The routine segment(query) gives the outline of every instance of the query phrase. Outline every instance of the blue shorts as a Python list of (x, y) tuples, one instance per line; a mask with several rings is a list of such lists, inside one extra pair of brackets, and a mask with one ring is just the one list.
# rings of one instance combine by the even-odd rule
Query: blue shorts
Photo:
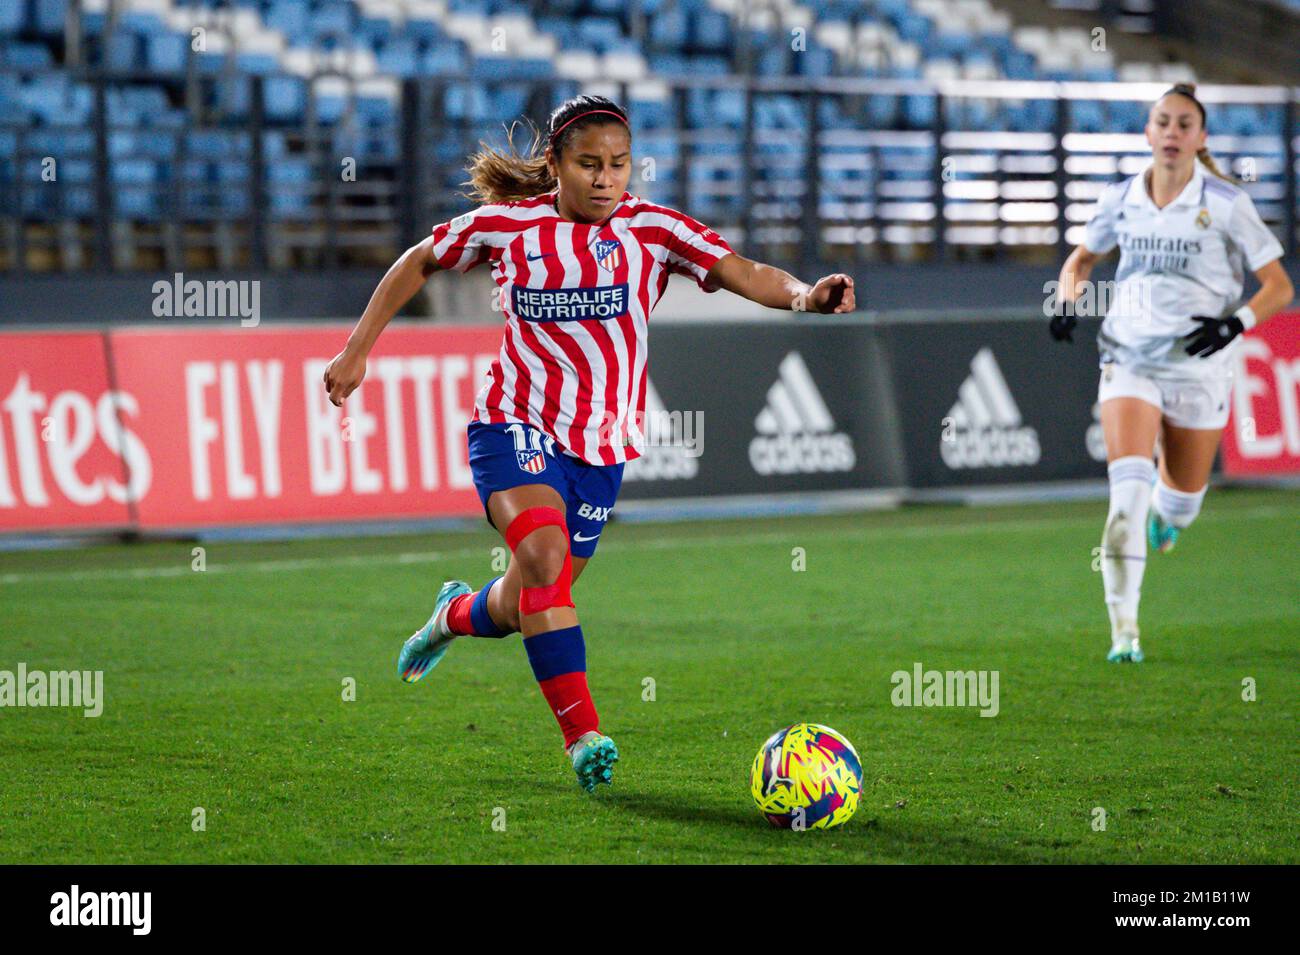
[(564, 502), (572, 556), (585, 558), (593, 555), (604, 526), (613, 509), (622, 479), (624, 464), (598, 466), (589, 464), (556, 448), (554, 439), (534, 428), (520, 424), (488, 424), (473, 420), (467, 429), (470, 466), (477, 491), (486, 512), (491, 493), (529, 484), (545, 484), (555, 489)]

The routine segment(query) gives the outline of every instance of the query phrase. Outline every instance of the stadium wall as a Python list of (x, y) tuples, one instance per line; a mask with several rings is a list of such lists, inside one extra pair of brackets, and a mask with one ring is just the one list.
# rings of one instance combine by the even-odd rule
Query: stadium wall
[[(855, 276), (872, 311), (952, 309), (957, 302), (961, 309), (1039, 308), (1045, 297), (1044, 283), (1054, 279), (1059, 262), (1037, 264), (964, 262), (903, 264), (830, 260), (818, 263), (808, 276), (843, 271)], [(109, 273), (84, 275), (52, 274), (0, 275), (0, 326), (58, 323), (91, 325), (139, 323), (153, 302), (155, 281), (174, 281), (174, 274), (144, 273)], [(380, 269), (343, 269), (332, 272), (290, 271), (184, 271), (185, 281), (257, 282), (263, 321), (335, 320), (360, 314), (384, 271)], [(500, 317), (490, 309), (494, 284), (488, 270), (477, 270), (449, 282), (431, 280), (403, 314), (444, 321), (497, 323)], [(718, 317), (723, 300), (727, 316), (784, 318), (784, 313), (764, 308), (727, 293), (706, 297), (691, 284), (670, 283), (664, 299), (655, 311), (655, 321)], [(1099, 279), (1109, 273), (1099, 268)]]
[[(858, 298), (871, 313), (1039, 310), (1048, 296), (1047, 283), (1054, 281), (1060, 264), (1053, 259), (1040, 264), (1009, 262), (902, 263), (826, 260), (800, 277), (846, 272), (858, 282)], [(134, 325), (149, 317), (158, 280), (174, 284), (175, 274), (140, 273), (54, 274), (0, 275), (0, 327), (63, 325)], [(184, 281), (257, 284), (261, 324), (313, 321), (335, 322), (360, 315), (384, 270), (343, 269), (332, 272), (290, 271), (186, 271)], [(432, 280), (401, 314), (456, 325), (479, 322), (497, 327), (501, 318), (491, 307), (495, 285), (488, 271), (480, 269), (457, 277), (455, 282)], [(693, 283), (672, 282), (654, 313), (655, 324), (715, 318), (719, 316), (785, 321), (789, 316), (785, 311), (767, 309), (724, 291), (705, 296)], [(1114, 276), (1115, 260), (1098, 265), (1093, 278), (1102, 282)], [(1282, 260), (1294, 284), (1300, 287), (1300, 260)]]
[[(341, 411), (328, 403), (321, 385), (323, 369), (347, 333), (344, 325), (12, 331), (0, 336), (0, 532), (101, 531), (169, 532), (196, 528), (467, 517), (480, 513), (465, 455), (464, 431), (478, 383), (497, 353), (500, 331), (489, 326), (424, 327), (407, 324), (390, 328), (362, 386)], [(652, 442), (646, 455), (626, 468), (624, 500), (696, 500), (738, 496), (889, 491), (906, 494), (1102, 478), (1104, 454), (1095, 404), (1096, 356), (1089, 346), (1059, 347), (1048, 341), (1039, 315), (1006, 312), (943, 318), (930, 314), (886, 318), (802, 316), (779, 323), (717, 322), (657, 326), (644, 427)], [(1222, 454), (1225, 475), (1300, 475), (1300, 312), (1290, 312), (1252, 331), (1239, 349), (1230, 423)]]

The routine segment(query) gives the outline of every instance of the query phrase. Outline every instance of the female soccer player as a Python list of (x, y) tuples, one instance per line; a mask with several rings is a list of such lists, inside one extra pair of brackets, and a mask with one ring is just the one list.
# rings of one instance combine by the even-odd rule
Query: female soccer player
[[(1153, 549), (1166, 553), (1199, 513), (1228, 410), (1233, 342), (1244, 331), (1271, 316), (1292, 301), (1293, 287), (1280, 263), (1282, 246), (1261, 220), (1249, 196), (1218, 170), (1206, 147), (1206, 113), (1190, 84), (1180, 84), (1167, 91), (1152, 107), (1146, 128), (1153, 161), (1142, 173), (1107, 187), (1079, 245), (1063, 264), (1051, 334), (1058, 340), (1072, 341), (1076, 302), (1097, 261), (1117, 245), (1121, 248), (1115, 292), (1098, 336), (1101, 372), (1098, 398), (1108, 459), (1110, 501), (1101, 550), (1105, 599), (1111, 622), (1110, 661), (1142, 661), (1137, 612), (1148, 541)], [(1243, 264), (1256, 274), (1261, 286), (1245, 305), (1238, 306), (1243, 288)], [(1161, 448), (1158, 477), (1153, 458), (1158, 437)]]
[(519, 629), (536, 680), (563, 732), (565, 750), (584, 790), (610, 780), (618, 753), (613, 741), (601, 733), (586, 678), (584, 639), (570, 590), (591, 557), (620, 488), (624, 463), (643, 451), (648, 319), (673, 272), (691, 276), (707, 293), (722, 288), (769, 307), (844, 314), (855, 309), (853, 278), (829, 274), (810, 287), (779, 269), (738, 256), (718, 234), (687, 215), (627, 193), (632, 164), (630, 128), (625, 110), (603, 97), (581, 96), (566, 101), (550, 115), (544, 150), (536, 138), (527, 156), (485, 147), (471, 158), (469, 184), (479, 207), (433, 228), (432, 235), (405, 252), (383, 278), (344, 348), (324, 372), (330, 400), (339, 406), (363, 381), (368, 354), (390, 319), (434, 271), (491, 265), (506, 320), (502, 347), (478, 395), (467, 435), (471, 471), (489, 521), (503, 536), (512, 554), (506, 573), (474, 591), (463, 581), (447, 581), (438, 593), (431, 618), (401, 648), (397, 670), (404, 681), (415, 683), (437, 665), (456, 636), (503, 637)]

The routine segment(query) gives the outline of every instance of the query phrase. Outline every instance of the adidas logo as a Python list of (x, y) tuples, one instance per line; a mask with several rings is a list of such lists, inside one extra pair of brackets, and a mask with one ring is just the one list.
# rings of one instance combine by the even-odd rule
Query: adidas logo
[(696, 477), (699, 469), (699, 457), (702, 452), (702, 415), (690, 423), (698, 433), (686, 434), (688, 422), (683, 413), (669, 413), (651, 379), (647, 377), (645, 401), (644, 433), (646, 439), (643, 454), (625, 465), (622, 481), (689, 479)]
[(780, 363), (778, 380), (768, 389), (765, 406), (754, 421), (758, 435), (750, 443), (749, 454), (752, 467), (759, 475), (849, 471), (855, 466), (856, 458), (851, 438), (847, 434), (835, 431), (834, 421), (801, 355), (793, 350)]
[(957, 401), (943, 420), (941, 455), (945, 464), (952, 469), (1035, 465), (1041, 459), (1041, 450), (1036, 430), (1023, 425), (1023, 419), (991, 349), (984, 346), (977, 353), (970, 363), (971, 373), (959, 388)]

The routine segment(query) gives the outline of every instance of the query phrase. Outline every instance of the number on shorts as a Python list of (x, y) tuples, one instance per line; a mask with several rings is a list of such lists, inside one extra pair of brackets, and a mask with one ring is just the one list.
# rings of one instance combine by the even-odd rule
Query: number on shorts
[(529, 450), (540, 451), (545, 445), (545, 453), (554, 457), (554, 438), (543, 434), (537, 429), (517, 423), (512, 423), (505, 429), (512, 435), (516, 452), (520, 452)]

